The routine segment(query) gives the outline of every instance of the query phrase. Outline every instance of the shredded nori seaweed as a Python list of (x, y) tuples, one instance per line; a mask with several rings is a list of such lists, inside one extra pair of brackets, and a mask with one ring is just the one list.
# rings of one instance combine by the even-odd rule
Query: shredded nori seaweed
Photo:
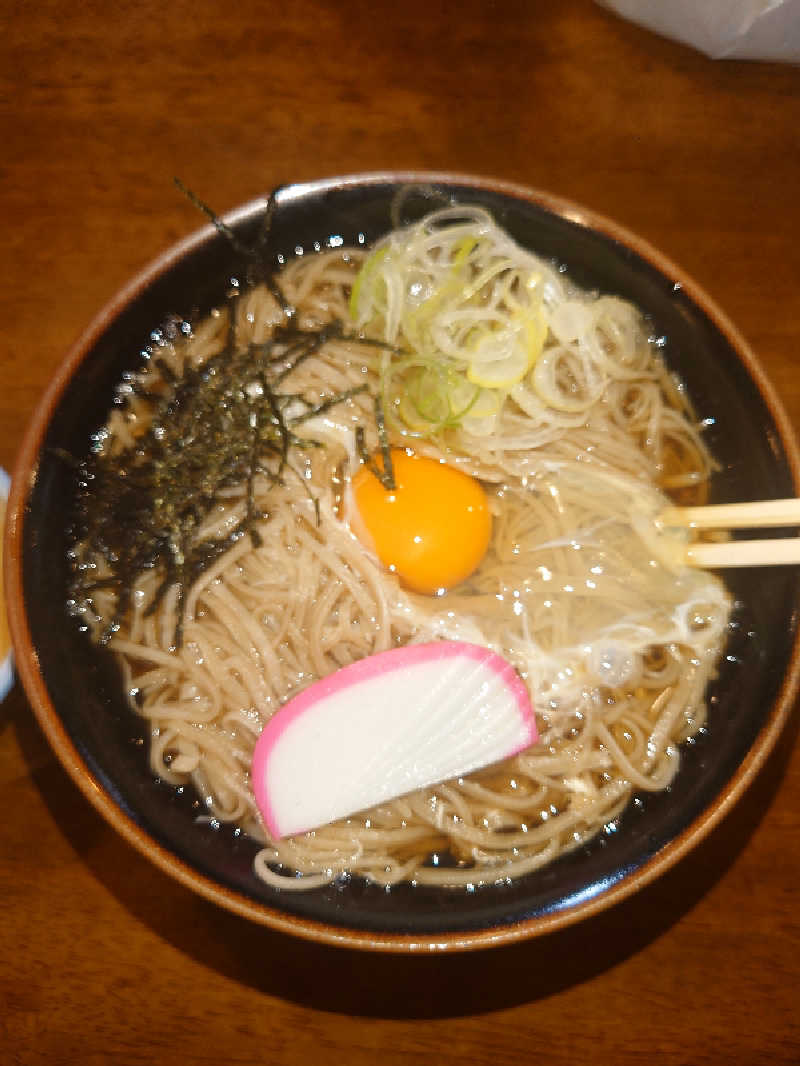
[[(100, 639), (108, 641), (129, 608), (134, 580), (145, 570), (160, 566), (165, 574), (145, 612), (153, 613), (170, 587), (177, 584), (179, 597), (174, 644), (181, 646), (184, 594), (205, 569), (246, 534), (257, 547), (262, 541), (256, 525), (270, 516), (256, 506), (254, 484), (259, 475), (273, 485), (283, 484), (286, 474), (294, 472), (289, 459), (292, 450), (316, 447), (318, 443), (298, 435), (301, 423), (367, 389), (366, 384), (313, 403), (298, 393), (277, 391), (292, 370), (342, 330), (335, 325), (308, 331), (280, 325), (266, 343), (239, 349), (232, 325), (224, 349), (200, 367), (190, 367), (166, 390), (138, 393), (153, 408), (148, 428), (134, 444), (113, 455), (99, 449), (79, 465), (77, 538), (108, 562), (110, 577), (92, 581), (92, 570), (78, 570), (76, 598), (86, 600), (99, 587), (116, 590), (116, 613)], [(225, 490), (238, 485), (246, 486), (246, 513), (234, 529), (221, 539), (201, 539), (198, 532)], [(232, 323), (236, 316), (236, 300), (233, 296), (230, 310)]]
[[(73, 537), (84, 549), (76, 550), (72, 594), (77, 604), (90, 604), (95, 591), (106, 587), (115, 591), (115, 610), (99, 638), (107, 644), (129, 610), (136, 579), (146, 570), (160, 567), (164, 574), (145, 612), (154, 613), (170, 588), (177, 587), (177, 609), (173, 645), (182, 646), (186, 591), (209, 566), (246, 535), (257, 548), (262, 542), (257, 525), (270, 516), (256, 506), (255, 480), (263, 476), (271, 486), (283, 484), (287, 472), (295, 475), (313, 502), (319, 523), (319, 504), (289, 460), (293, 449), (315, 448), (319, 443), (298, 435), (302, 423), (368, 389), (365, 384), (314, 402), (281, 387), (294, 370), (331, 340), (341, 338), (382, 348), (382, 344), (348, 334), (338, 320), (314, 330), (300, 330), (294, 308), (287, 303), (264, 257), (272, 210), (271, 198), (256, 248), (245, 247), (223, 221), (176, 178), (175, 183), (247, 260), (249, 277), (266, 283), (284, 312), (284, 321), (264, 344), (239, 347), (236, 334), (238, 286), (229, 295), (229, 328), (223, 350), (198, 367), (187, 366), (179, 378), (162, 358), (152, 360), (161, 375), (157, 386), (148, 391), (132, 373), (124, 375), (124, 390), (152, 407), (147, 428), (133, 444), (113, 454), (99, 446), (82, 462), (63, 456), (76, 471), (78, 488)], [(224, 491), (236, 486), (245, 486), (245, 514), (235, 527), (221, 538), (203, 538), (199, 532)], [(381, 402), (376, 395), (373, 407), (384, 469), (366, 454), (364, 428), (357, 427), (357, 451), (386, 488), (394, 488), (393, 470)], [(105, 560), (109, 575), (98, 579), (92, 556)]]
[(256, 243), (252, 246), (242, 243), (233, 231), (216, 212), (181, 181), (178, 177), (173, 177), (174, 184), (190, 201), (196, 207), (207, 216), (218, 231), (244, 259), (250, 283), (263, 282), (277, 301), (287, 319), (291, 319), (296, 311), (284, 295), (272, 271), (268, 269), (265, 252), (271, 229), (272, 218), (275, 210), (275, 199), (271, 193), (268, 199), (265, 213)]
[(385, 489), (391, 491), (396, 488), (393, 465), (383, 409), (379, 394), (373, 397), (375, 419), (381, 453), (382, 466), (378, 465), (373, 456), (369, 454), (365, 441), (365, 432), (362, 426), (357, 427), (355, 435), (356, 449), (360, 459), (370, 471), (381, 483)]

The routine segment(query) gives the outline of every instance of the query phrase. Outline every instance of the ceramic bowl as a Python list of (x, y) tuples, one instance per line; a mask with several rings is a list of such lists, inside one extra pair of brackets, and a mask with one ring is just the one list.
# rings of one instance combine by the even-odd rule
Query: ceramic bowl
[[(143, 748), (145, 725), (128, 709), (112, 659), (89, 644), (66, 614), (68, 573), (65, 523), (53, 518), (70, 514), (75, 485), (58, 452), (85, 455), (92, 432), (104, 422), (117, 383), (167, 315), (204, 313), (222, 301), (230, 279), (243, 265), (231, 242), (208, 226), (172, 249), (134, 279), (98, 316), (69, 353), (41, 401), (21, 447), (9, 505), (7, 579), (11, 628), (19, 674), (36, 715), (61, 761), (88, 798), (128, 841), (174, 878), (224, 907), (266, 925), (320, 941), (379, 950), (413, 951), (480, 947), (525, 938), (572, 923), (620, 900), (655, 878), (701, 841), (756, 775), (788, 715), (798, 683), (798, 568), (730, 571), (726, 579), (738, 603), (738, 622), (710, 695), (709, 729), (684, 751), (673, 787), (624, 812), (618, 833), (601, 836), (538, 872), (517, 881), (468, 892), (399, 885), (388, 891), (360, 880), (303, 893), (282, 893), (263, 884), (252, 873), (255, 843), (226, 829), (198, 824), (189, 790), (179, 793), (152, 777)], [(299, 245), (308, 253), (334, 236), (347, 243), (370, 242), (391, 228), (393, 216), (409, 221), (443, 199), (486, 205), (520, 243), (563, 265), (575, 282), (588, 289), (620, 295), (642, 308), (665, 343), (663, 356), (685, 384), (696, 409), (711, 425), (706, 438), (721, 467), (712, 488), (717, 502), (796, 496), (800, 487), (799, 453), (787, 419), (753, 352), (713, 301), (675, 265), (620, 226), (554, 196), (492, 180), (433, 174), (374, 174), (295, 184), (277, 190), (267, 256), (292, 256)], [(261, 198), (225, 216), (243, 244), (254, 241), (268, 203)]]

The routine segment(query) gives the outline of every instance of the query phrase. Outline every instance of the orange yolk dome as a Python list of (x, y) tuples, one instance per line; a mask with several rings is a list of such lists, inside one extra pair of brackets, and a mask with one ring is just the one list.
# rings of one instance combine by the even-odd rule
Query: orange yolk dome
[[(358, 538), (374, 551), (383, 564), (397, 573), (403, 585), (414, 591), (431, 595), (459, 584), (473, 573), (485, 555), (491, 535), (491, 516), (486, 495), (478, 480), (437, 460), (411, 454), (402, 449), (391, 449), (395, 486), (393, 490), (385, 488), (374, 474), (363, 466), (352, 480), (353, 501), (356, 513), (351, 524)], [(375, 463), (382, 465), (380, 454)]]

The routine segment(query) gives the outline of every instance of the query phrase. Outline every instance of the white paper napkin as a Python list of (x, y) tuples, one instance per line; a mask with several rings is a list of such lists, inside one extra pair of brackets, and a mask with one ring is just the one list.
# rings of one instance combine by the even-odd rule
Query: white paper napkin
[(601, 5), (646, 28), (694, 47), (712, 58), (732, 58), (800, 63), (800, 0), (597, 0)]

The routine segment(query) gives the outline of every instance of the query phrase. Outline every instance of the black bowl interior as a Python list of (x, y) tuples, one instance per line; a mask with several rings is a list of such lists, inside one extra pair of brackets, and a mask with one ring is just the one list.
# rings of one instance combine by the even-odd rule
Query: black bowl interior
[[(85, 455), (91, 432), (103, 423), (123, 371), (135, 367), (154, 330), (172, 315), (194, 316), (222, 301), (231, 277), (245, 274), (244, 259), (225, 237), (210, 231), (131, 296), (119, 312), (88, 345), (47, 426), (24, 521), (23, 584), (30, 631), (53, 708), (87, 767), (121, 809), (144, 831), (200, 873), (247, 898), (282, 913), (358, 931), (422, 936), (475, 931), (551, 914), (597, 896), (642, 867), (717, 801), (764, 727), (781, 687), (796, 639), (799, 578), (795, 567), (731, 572), (727, 579), (739, 603), (728, 653), (712, 691), (709, 730), (685, 749), (679, 774), (670, 789), (631, 806), (618, 823), (587, 846), (514, 883), (458, 892), (401, 885), (388, 891), (356, 880), (308, 893), (282, 893), (262, 884), (251, 871), (256, 845), (230, 830), (197, 823), (198, 803), (189, 790), (176, 791), (151, 776), (145, 756), (146, 731), (123, 699), (114, 664), (107, 654), (92, 647), (67, 614), (67, 542), (64, 524), (54, 517), (71, 513), (73, 478), (57, 451)], [(434, 182), (398, 196), (401, 182), (378, 177), (359, 182), (331, 182), (280, 189), (265, 254), (271, 263), (334, 236), (352, 244), (381, 236), (395, 219), (410, 220), (443, 199), (484, 204), (522, 244), (561, 263), (579, 285), (628, 298), (649, 314), (656, 334), (665, 338), (664, 357), (684, 381), (700, 416), (712, 421), (707, 438), (722, 467), (713, 487), (716, 501), (792, 496), (797, 492), (785, 444), (762, 392), (725, 335), (686, 290), (626, 244), (514, 192), (456, 182)], [(266, 203), (259, 200), (229, 218), (241, 242), (253, 245), (262, 227)]]

